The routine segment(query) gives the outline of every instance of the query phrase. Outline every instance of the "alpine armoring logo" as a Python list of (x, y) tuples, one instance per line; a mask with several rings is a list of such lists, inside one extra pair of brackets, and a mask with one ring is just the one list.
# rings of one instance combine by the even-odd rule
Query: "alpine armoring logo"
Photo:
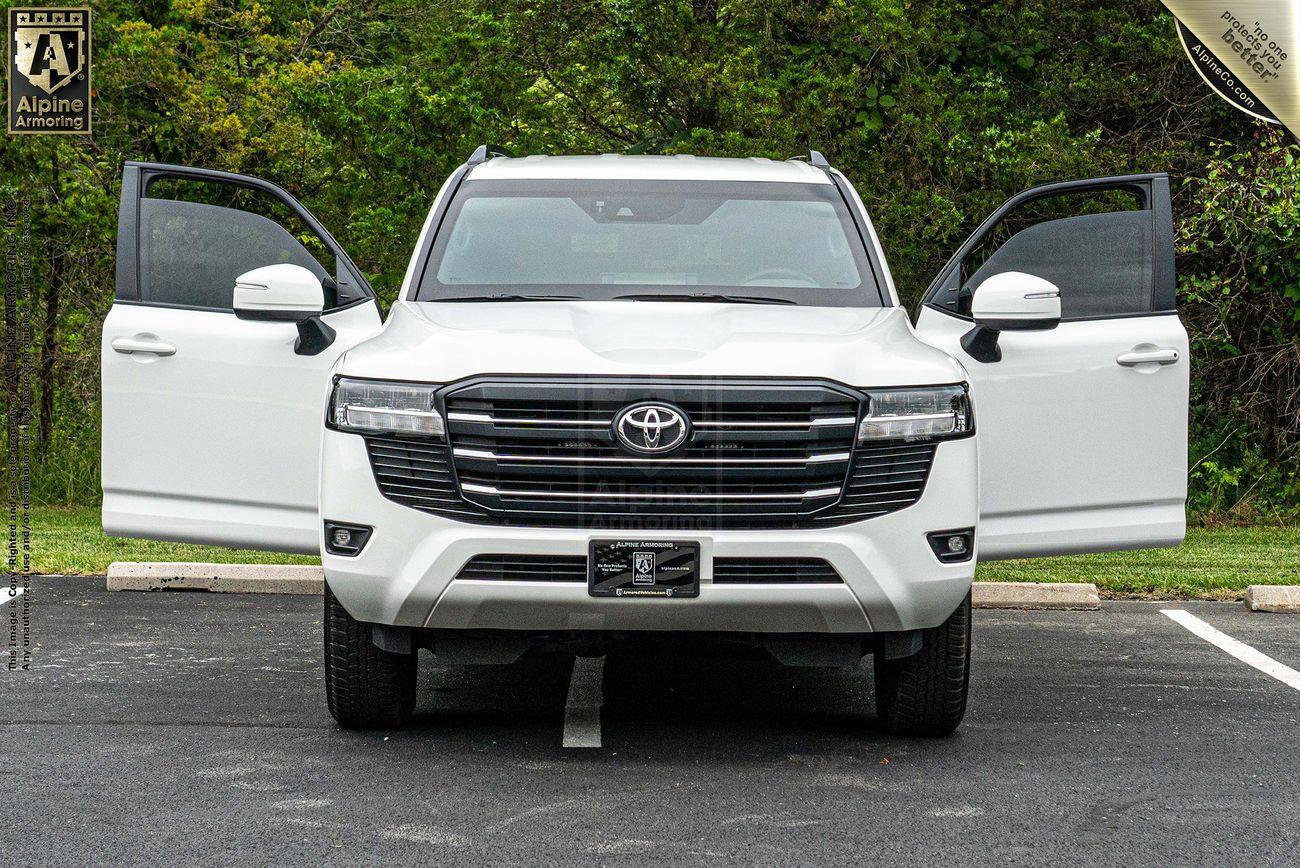
[(90, 72), (91, 12), (90, 8), (10, 8), (9, 12), (8, 131), (12, 134), (89, 134), (91, 125), (91, 85)]

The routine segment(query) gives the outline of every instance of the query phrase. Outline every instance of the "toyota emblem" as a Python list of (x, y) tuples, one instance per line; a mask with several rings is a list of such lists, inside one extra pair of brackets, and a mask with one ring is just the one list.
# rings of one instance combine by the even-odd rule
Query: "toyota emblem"
[(615, 418), (613, 427), (615, 436), (624, 447), (634, 452), (646, 454), (662, 454), (677, 448), (685, 441), (689, 433), (690, 423), (684, 411), (671, 405), (660, 403), (639, 403), (624, 408)]

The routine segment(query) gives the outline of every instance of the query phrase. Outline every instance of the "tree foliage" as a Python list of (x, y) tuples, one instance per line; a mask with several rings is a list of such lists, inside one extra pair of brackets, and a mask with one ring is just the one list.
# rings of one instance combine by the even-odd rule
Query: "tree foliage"
[(392, 298), (428, 206), (446, 175), (482, 141), (534, 153), (616, 152), (787, 157), (817, 146), (854, 179), (873, 214), (902, 292), (913, 303), (943, 260), (986, 213), (1015, 191), (1040, 181), (1138, 171), (1168, 171), (1176, 178), (1181, 308), (1195, 344), (1193, 504), (1207, 516), (1293, 516), (1300, 508), (1295, 461), (1300, 430), (1299, 148), (1282, 134), (1230, 109), (1200, 82), (1178, 46), (1172, 19), (1155, 0), (980, 2), (965, 0), (507, 0), (493, 3), (398, 0), (111, 0), (95, 7), (95, 138), (8, 138), (0, 151), (0, 184), (32, 198), (39, 245), (37, 349), (45, 386), (39, 494), (46, 500), (88, 501), (97, 495), (98, 326), (111, 302), (118, 176), (123, 159), (134, 158), (234, 170), (273, 179), (299, 197), (334, 231), (386, 298)]

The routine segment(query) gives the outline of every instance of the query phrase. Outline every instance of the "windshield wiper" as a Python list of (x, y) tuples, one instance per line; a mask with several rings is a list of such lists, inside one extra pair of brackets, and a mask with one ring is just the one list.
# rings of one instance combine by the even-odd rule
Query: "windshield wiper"
[(432, 300), (439, 302), (470, 302), (493, 301), (539, 301), (582, 300), (581, 296), (567, 295), (538, 295), (516, 294), (495, 294), (491, 295), (463, 296), (438, 298)]
[(745, 304), (771, 304), (794, 305), (798, 302), (788, 299), (776, 297), (709, 293), (640, 293), (615, 296), (614, 300), (663, 301), (694, 301), (717, 302)]

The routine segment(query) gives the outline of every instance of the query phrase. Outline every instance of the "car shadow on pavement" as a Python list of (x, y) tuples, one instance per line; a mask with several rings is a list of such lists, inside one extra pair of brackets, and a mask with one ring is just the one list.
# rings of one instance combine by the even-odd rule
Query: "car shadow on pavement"
[(646, 658), (612, 654), (605, 667), (603, 721), (610, 742), (659, 740), (680, 750), (701, 747), (708, 751), (718, 740), (730, 743), (733, 753), (741, 743), (757, 755), (770, 753), (792, 738), (799, 742), (815, 738), (859, 740), (884, 736), (873, 711), (870, 659), (855, 667), (837, 668), (788, 667), (771, 660), (702, 659), (658, 655)]
[(524, 726), (539, 725), (558, 726), (563, 718), (572, 660), (565, 658), (526, 659), (508, 665), (438, 665), (431, 656), (421, 652), (416, 711), (408, 729), (445, 728), (450, 726), (499, 725)]
[[(748, 752), (756, 760), (823, 740), (849, 744), (878, 743), (890, 738), (879, 725), (874, 712), (870, 658), (855, 667), (835, 668), (788, 667), (768, 659), (719, 658), (659, 651), (650, 653), (613, 651), (603, 660), (601, 732), (605, 748), (631, 747), (680, 755)], [(560, 744), (573, 657), (527, 658), (506, 666), (454, 666), (437, 664), (436, 659), (422, 655), (416, 714), (405, 733), (418, 737), (456, 737), (490, 732), (494, 738), (530, 740), (543, 733), (547, 746)]]

